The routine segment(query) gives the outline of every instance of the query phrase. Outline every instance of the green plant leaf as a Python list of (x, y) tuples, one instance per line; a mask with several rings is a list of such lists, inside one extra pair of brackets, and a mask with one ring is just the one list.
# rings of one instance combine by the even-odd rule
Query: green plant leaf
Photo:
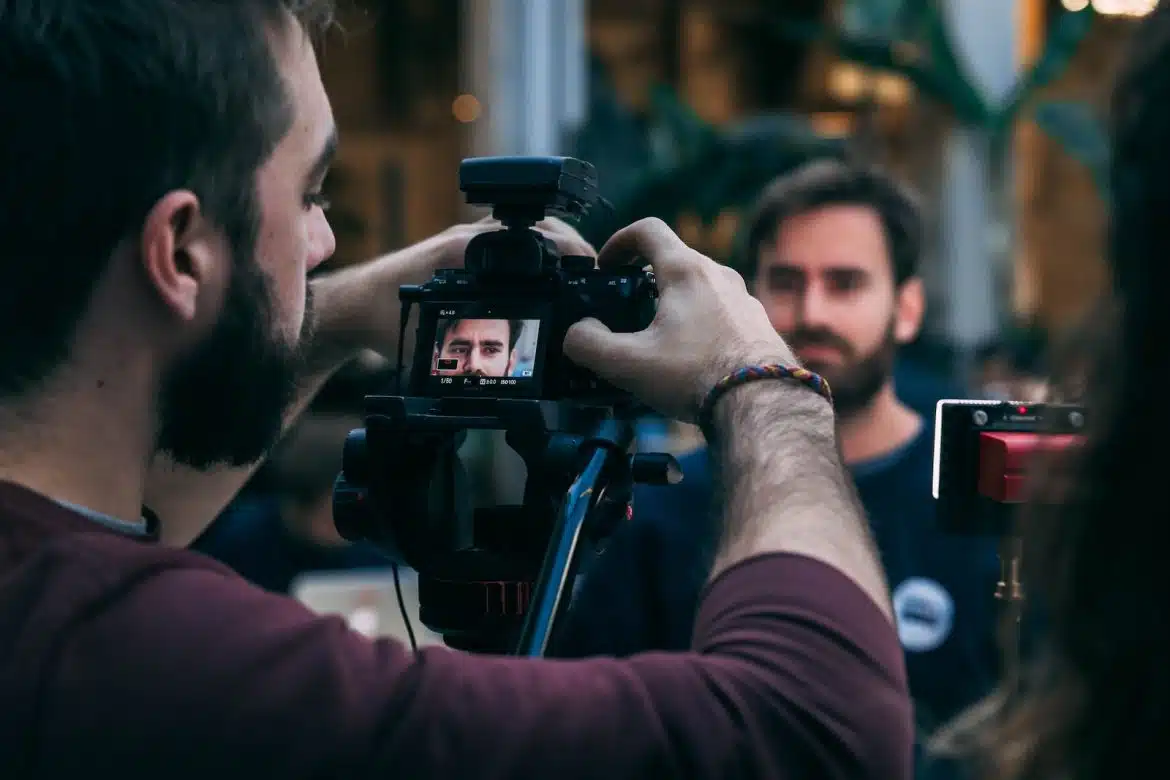
[(845, 0), (840, 11), (843, 28), (853, 33), (862, 33), (892, 38), (898, 37), (902, 31), (901, 24), (906, 0)]
[(972, 81), (954, 46), (945, 16), (936, 3), (930, 2), (918, 5), (918, 12), (923, 16), (922, 23), (925, 28), (930, 60), (937, 77), (945, 86), (946, 96), (945, 105), (949, 106), (959, 120), (968, 125), (983, 126), (991, 119), (992, 111), (980, 90)]
[(1108, 134), (1102, 122), (1095, 116), (1091, 107), (1086, 104), (1070, 101), (1054, 101), (1037, 104), (1034, 113), (1034, 119), (1041, 131), (1059, 143), (1066, 153), (1086, 166), (1093, 177), (1103, 197), (1108, 198), (1110, 150)]
[(899, 10), (899, 29), (905, 35), (912, 38), (921, 26), (921, 22), (929, 18), (936, 10), (934, 0), (902, 0)]
[(1053, 25), (1040, 56), (1020, 79), (993, 118), (992, 134), (1002, 134), (1009, 131), (1023, 106), (1039, 90), (1050, 84), (1066, 70), (1092, 26), (1095, 14), (1087, 10), (1077, 12), (1063, 11)]

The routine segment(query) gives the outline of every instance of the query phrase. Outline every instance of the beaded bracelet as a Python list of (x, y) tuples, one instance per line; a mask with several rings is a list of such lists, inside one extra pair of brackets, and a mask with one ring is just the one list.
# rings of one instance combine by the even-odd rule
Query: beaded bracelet
[(777, 364), (767, 364), (742, 368), (720, 379), (707, 394), (699, 409), (697, 419), (701, 429), (707, 434), (711, 431), (714, 408), (718, 401), (730, 390), (753, 381), (763, 379), (779, 379), (794, 380), (804, 385), (821, 395), (832, 404), (832, 395), (828, 382), (818, 374), (803, 368), (791, 368)]

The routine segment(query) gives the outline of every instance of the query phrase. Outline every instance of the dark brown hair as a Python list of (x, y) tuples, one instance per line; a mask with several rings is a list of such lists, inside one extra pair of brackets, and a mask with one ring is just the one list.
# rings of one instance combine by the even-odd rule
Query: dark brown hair
[(292, 107), (273, 52), (273, 33), (295, 19), (314, 38), (332, 23), (331, 0), (100, 0), (5, 0), (0, 5), (0, 101), (4, 108), (0, 136), (0, 398), (20, 397), (55, 371), (66, 360), (75, 331), (116, 247), (138, 231), (151, 207), (168, 191), (187, 188), (199, 196), (204, 212), (221, 226), (234, 246), (249, 246), (248, 235), (255, 230), (254, 175), (292, 125)]
[(1088, 380), (1090, 431), (1082, 451), (1066, 459), (1057, 479), (1038, 485), (1039, 496), (1023, 517), (1025, 575), (1031, 611), (1041, 610), (1043, 644), (1024, 672), (950, 731), (946, 746), (975, 751), (983, 776), (1001, 780), (1080, 780), (1138, 777), (1164, 764), (1164, 741), (1170, 734), (1170, 583), (1163, 539), (1170, 514), (1165, 493), (1166, 469), (1160, 450), (1170, 442), (1170, 423), (1165, 400), (1170, 373), (1166, 356), (1170, 335), (1170, 309), (1164, 297), (1170, 286), (1170, 119), (1170, 4), (1162, 3), (1142, 23), (1114, 96), (1110, 257), (1113, 283), (1111, 316), (1099, 322), (1100, 341)]
[(734, 268), (750, 282), (758, 274), (759, 253), (764, 244), (774, 241), (779, 225), (786, 219), (830, 206), (858, 205), (871, 207), (880, 217), (889, 249), (895, 283), (899, 285), (917, 275), (922, 247), (922, 218), (915, 196), (910, 190), (881, 171), (835, 160), (819, 160), (808, 163), (775, 180), (762, 192), (748, 219), (740, 249), (733, 261)]

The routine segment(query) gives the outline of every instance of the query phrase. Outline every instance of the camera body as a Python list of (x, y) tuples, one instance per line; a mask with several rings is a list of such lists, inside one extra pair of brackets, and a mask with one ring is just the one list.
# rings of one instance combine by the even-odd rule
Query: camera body
[(443, 270), (425, 285), (403, 291), (403, 299), (419, 304), (420, 321), (409, 395), (421, 397), (524, 398), (603, 403), (621, 396), (612, 387), (565, 357), (561, 349), (568, 327), (582, 319), (593, 316), (614, 331), (631, 332), (643, 329), (653, 317), (656, 292), (649, 274), (635, 268), (604, 270), (592, 268), (592, 258), (563, 258), (544, 275), (514, 279), (486, 278), (466, 270)]
[(553, 242), (531, 228), (548, 213), (571, 215), (585, 212), (596, 195), (596, 180), (592, 165), (568, 158), (479, 158), (465, 161), (460, 169), (461, 187), (471, 204), (490, 204), (503, 229), (474, 236), (465, 250), (465, 269), (441, 269), (424, 285), (402, 287), (400, 294), (404, 309), (418, 305), (420, 314), (408, 395), (417, 397), (510, 398), (607, 403), (623, 395), (586, 370), (566, 360), (561, 348), (568, 328), (581, 319), (594, 317), (616, 332), (634, 332), (648, 327), (654, 316), (658, 296), (652, 272), (636, 266), (598, 269), (588, 256), (561, 256)]

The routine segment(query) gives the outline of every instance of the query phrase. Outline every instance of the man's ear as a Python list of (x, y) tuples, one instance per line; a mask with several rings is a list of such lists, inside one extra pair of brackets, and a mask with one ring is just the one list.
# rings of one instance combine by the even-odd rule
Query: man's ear
[(918, 277), (912, 277), (901, 284), (896, 293), (894, 331), (895, 340), (899, 344), (906, 344), (914, 341), (917, 337), (922, 325), (925, 309), (925, 292), (922, 280)]
[(508, 362), (506, 368), (506, 376), (511, 376), (516, 364), (518, 355), (516, 349), (513, 349), (510, 353)]
[(172, 191), (159, 200), (147, 214), (141, 237), (140, 254), (146, 276), (162, 303), (178, 317), (187, 321), (195, 319), (200, 292), (205, 293), (216, 272), (218, 234), (203, 216), (198, 197), (190, 191)]

